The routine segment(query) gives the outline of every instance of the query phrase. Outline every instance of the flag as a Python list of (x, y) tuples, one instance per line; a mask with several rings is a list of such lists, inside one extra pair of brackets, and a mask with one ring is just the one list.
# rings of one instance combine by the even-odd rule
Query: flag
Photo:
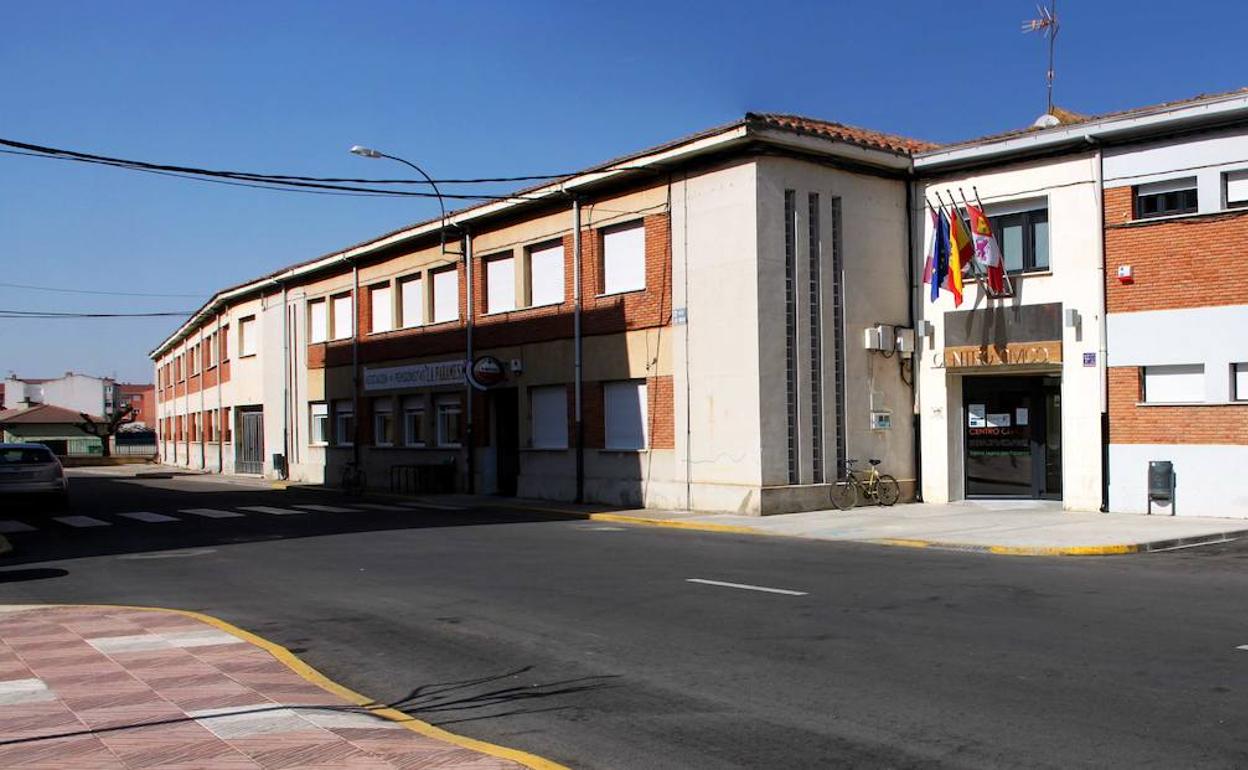
[(935, 229), (931, 258), (932, 270), (929, 279), (930, 287), (930, 299), (934, 302), (938, 299), (941, 286), (946, 283), (948, 276), (950, 248), (948, 223), (943, 216), (936, 216)]
[(990, 222), (980, 207), (967, 204), (967, 210), (970, 217), (975, 260), (986, 268), (989, 290), (994, 294), (1001, 294), (1004, 290), (1004, 271), (1002, 254), (991, 229)]
[(956, 208), (952, 206), (947, 214), (949, 222), (949, 241), (948, 274), (949, 287), (953, 294), (955, 307), (959, 306), (962, 302), (962, 269), (964, 265), (968, 264), (973, 253), (969, 234)]
[(925, 285), (930, 283), (934, 268), (934, 261), (936, 237), (937, 225), (937, 215), (934, 209), (929, 207), (930, 220), (932, 227), (932, 236), (925, 251), (926, 257), (923, 272), (922, 283)]

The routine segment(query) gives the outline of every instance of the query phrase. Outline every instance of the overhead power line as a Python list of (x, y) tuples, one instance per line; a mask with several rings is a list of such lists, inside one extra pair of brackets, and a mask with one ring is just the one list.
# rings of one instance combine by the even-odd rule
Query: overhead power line
[(15, 288), (40, 291), (79, 294), (138, 297), (183, 298), (203, 298), (203, 294), (162, 293), (133, 292), (98, 290), (90, 290), (45, 286), (22, 284), (18, 283), (0, 282), (0, 287)]
[(25, 319), (55, 319), (140, 318), (173, 317), (185, 317), (190, 315), (192, 311), (179, 311), (136, 313), (79, 313), (44, 311), (29, 311), (0, 309), (0, 318)]

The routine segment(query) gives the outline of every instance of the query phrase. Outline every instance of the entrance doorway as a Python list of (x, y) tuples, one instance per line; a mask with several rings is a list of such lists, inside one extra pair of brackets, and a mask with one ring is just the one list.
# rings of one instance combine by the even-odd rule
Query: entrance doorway
[(963, 382), (964, 410), (964, 456), (966, 498), (998, 497), (1061, 499), (1062, 489), (1060, 378), (1051, 376), (1009, 377), (966, 377)]
[(240, 407), (237, 411), (239, 425), (236, 427), (237, 439), (235, 450), (235, 473), (260, 475), (263, 471), (264, 443), (263, 413), (261, 407)]
[(494, 442), (496, 453), (497, 494), (504, 496), (515, 496), (517, 492), (519, 470), (519, 451), (520, 447), (518, 393), (517, 388), (504, 388), (490, 391), (490, 399), (493, 415)]

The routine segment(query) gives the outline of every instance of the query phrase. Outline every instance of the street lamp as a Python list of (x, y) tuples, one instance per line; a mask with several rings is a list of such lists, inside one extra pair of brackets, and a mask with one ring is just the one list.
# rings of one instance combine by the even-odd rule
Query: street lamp
[(403, 158), (381, 152), (375, 149), (354, 144), (349, 151), (353, 154), (369, 159), (387, 158), (402, 163), (419, 173), (431, 186), (439, 202), (441, 213), (440, 242), (443, 253), (445, 253), (446, 239), (446, 210), (443, 197), (435, 182), (424, 170), (415, 164)]

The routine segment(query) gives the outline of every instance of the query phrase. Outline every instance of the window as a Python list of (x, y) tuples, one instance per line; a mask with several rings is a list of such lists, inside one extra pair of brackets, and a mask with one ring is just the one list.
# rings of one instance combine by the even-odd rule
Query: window
[(646, 421), (647, 409), (647, 387), (645, 381), (606, 382), (603, 387), (605, 426), (605, 449), (629, 450), (644, 449), (647, 445)]
[(193, 376), (199, 374), (199, 365), (198, 346), (192, 346), (188, 352), (189, 364), (189, 374)]
[(1046, 207), (998, 214), (990, 217), (990, 223), (1001, 249), (1006, 271), (1012, 273), (1049, 270), (1048, 212)]
[(1239, 401), (1248, 401), (1248, 363), (1234, 363), (1231, 368), (1232, 372), (1231, 394), (1232, 400)]
[(206, 425), (206, 438), (209, 442), (213, 442), (217, 441), (217, 416), (215, 412), (204, 412), (204, 416)]
[(319, 299), (308, 302), (308, 338), (310, 343), (320, 343), (327, 341), (328, 331), (327, 306), (325, 299)]
[(374, 398), (372, 404), (373, 410), (374, 444), (378, 446), (392, 446), (394, 442), (394, 430), (393, 399), (389, 397)]
[(337, 445), (353, 445), (355, 436), (355, 422), (353, 401), (347, 400), (341, 400), (334, 403), (335, 425), (335, 437)]
[(222, 326), (220, 333), (220, 361), (224, 363), (229, 360), (229, 347), (228, 343), (229, 337), (229, 326)]
[(561, 241), (530, 248), (528, 255), (528, 286), (531, 306), (537, 306), (562, 303), (565, 297), (564, 274), (564, 249)]
[(529, 388), (530, 404), (531, 446), (538, 449), (566, 449), (568, 445), (568, 423), (566, 386), (556, 386)]
[(510, 311), (516, 309), (515, 276), (515, 259), (510, 253), (506, 256), (493, 258), (485, 260), (487, 312), (493, 313)]
[(424, 321), (424, 300), (423, 289), (424, 283), (420, 276), (400, 280), (401, 323), (403, 327), (412, 327), (421, 325)]
[(403, 412), (404, 444), (408, 446), (423, 447), (425, 443), (424, 422), (425, 409), (423, 396), (405, 396), (403, 400)]
[(206, 348), (207, 363), (208, 367), (215, 367), (217, 363), (218, 344), (216, 332), (209, 336)]
[(629, 224), (604, 230), (602, 235), (603, 257), (602, 263), (604, 276), (603, 292), (607, 294), (645, 289), (645, 270), (644, 227), (640, 221)]
[(432, 314), (434, 323), (439, 323), (458, 320), (459, 316), (459, 282), (457, 269), (453, 268), (431, 273), (433, 284), (433, 305)]
[(342, 294), (333, 297), (331, 310), (332, 314), (331, 321), (334, 340), (352, 337), (354, 325), (352, 315), (352, 298), (350, 294)]
[(1198, 207), (1198, 198), (1195, 177), (1163, 181), (1135, 186), (1135, 218), (1140, 219), (1195, 213)]
[(1248, 170), (1224, 173), (1225, 201), (1228, 208), (1248, 207)]
[(1188, 365), (1147, 366), (1142, 368), (1142, 387), (1143, 403), (1197, 403), (1205, 401), (1204, 368), (1202, 364)]
[(257, 351), (256, 327), (256, 320), (254, 316), (240, 319), (239, 324), (239, 344), (240, 356), (245, 357), (255, 355)]
[(326, 445), (329, 440), (329, 425), (328, 404), (324, 402), (314, 402), (309, 404), (309, 430), (311, 443), (315, 445)]
[(372, 333), (386, 332), (393, 329), (392, 288), (388, 285), (375, 286), (370, 289), (371, 323), (370, 329)]
[(461, 408), (459, 397), (439, 397), (436, 407), (436, 418), (437, 444), (441, 447), (460, 447), (460, 422)]

